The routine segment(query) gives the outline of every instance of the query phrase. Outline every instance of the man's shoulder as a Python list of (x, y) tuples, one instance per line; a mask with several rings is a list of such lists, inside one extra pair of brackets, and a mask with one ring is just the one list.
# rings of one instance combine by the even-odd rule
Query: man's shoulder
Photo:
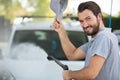
[(102, 38), (110, 38), (108, 39), (112, 38), (116, 38), (115, 33), (114, 35), (111, 31), (111, 28), (105, 28), (99, 32), (97, 36), (97, 37)]

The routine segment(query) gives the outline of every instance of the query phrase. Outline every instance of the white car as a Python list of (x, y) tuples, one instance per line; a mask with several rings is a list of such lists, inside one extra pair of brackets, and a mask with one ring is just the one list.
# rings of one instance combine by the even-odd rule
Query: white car
[(120, 30), (114, 30), (113, 33), (117, 36), (119, 44), (120, 46)]
[[(117, 36), (119, 47), (119, 49), (120, 50), (120, 30), (114, 30), (113, 33)], [(119, 52), (119, 56), (120, 55), (120, 51)]]
[[(13, 26), (13, 31), (10, 40), (7, 52), (4, 55), (4, 62), (7, 69), (11, 73), (13, 78), (11, 79), (20, 80), (62, 80), (62, 74), (63, 68), (56, 64), (55, 61), (49, 58), (48, 57), (47, 59), (48, 55), (53, 56), (57, 59), (62, 63), (68, 66), (70, 70), (78, 70), (84, 67), (84, 60), (72, 61), (68, 61), (61, 47), (60, 41), (57, 33), (53, 30), (51, 26), (52, 26), (53, 20), (47, 20), (45, 21), (40, 21), (36, 22), (32, 21), (33, 22), (27, 22)], [(75, 46), (78, 47), (83, 44), (87, 42), (90, 38), (85, 34), (80, 26), (79, 22), (75, 21), (63, 21), (63, 23), (65, 26), (65, 28), (70, 39)]]

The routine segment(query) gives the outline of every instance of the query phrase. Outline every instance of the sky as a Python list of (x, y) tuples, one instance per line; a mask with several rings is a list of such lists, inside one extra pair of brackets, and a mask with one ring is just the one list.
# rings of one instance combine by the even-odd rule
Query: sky
[[(113, 2), (112, 7), (112, 14), (113, 16), (117, 16), (118, 14), (119, 11), (120, 13), (120, 0), (91, 0), (92, 1), (96, 2), (101, 8), (102, 12), (104, 12), (108, 14), (110, 14), (111, 8), (111, 1)], [(74, 14), (75, 13), (77, 12), (77, 8), (79, 4), (79, 3), (87, 1), (90, 1), (88, 0), (69, 0), (68, 8), (72, 10), (73, 10)]]

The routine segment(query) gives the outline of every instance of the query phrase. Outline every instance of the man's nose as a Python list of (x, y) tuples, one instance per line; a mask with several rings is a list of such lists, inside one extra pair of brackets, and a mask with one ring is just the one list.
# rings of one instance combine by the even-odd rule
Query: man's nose
[(82, 28), (86, 28), (88, 25), (88, 23), (87, 22), (83, 22), (82, 26), (84, 27)]

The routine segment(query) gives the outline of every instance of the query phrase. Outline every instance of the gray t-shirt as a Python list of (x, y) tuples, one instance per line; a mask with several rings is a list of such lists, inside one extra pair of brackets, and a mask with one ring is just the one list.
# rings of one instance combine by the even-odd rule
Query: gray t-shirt
[(85, 66), (88, 66), (89, 64), (90, 58), (95, 55), (95, 54), (105, 58), (106, 61), (105, 62), (100, 72), (96, 78), (93, 80), (118, 80), (119, 74), (119, 50), (117, 37), (112, 33), (111, 34), (111, 30), (107, 28), (105, 28), (101, 30), (100, 31), (95, 38), (93, 38), (87, 43), (81, 46), (80, 48), (86, 53)]

